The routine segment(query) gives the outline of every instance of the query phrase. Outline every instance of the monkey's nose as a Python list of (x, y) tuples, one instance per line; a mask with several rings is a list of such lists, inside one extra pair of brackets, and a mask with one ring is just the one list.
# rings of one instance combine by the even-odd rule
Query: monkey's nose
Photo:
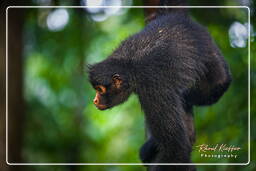
[(96, 106), (98, 103), (98, 99), (96, 98), (94, 98), (93, 102)]

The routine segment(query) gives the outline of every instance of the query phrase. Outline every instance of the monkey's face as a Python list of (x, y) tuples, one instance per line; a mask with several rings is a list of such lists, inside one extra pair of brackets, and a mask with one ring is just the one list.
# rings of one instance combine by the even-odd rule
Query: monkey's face
[(94, 87), (96, 91), (96, 94), (94, 99), (93, 102), (98, 109), (103, 110), (110, 108), (123, 102), (129, 97), (130, 93), (128, 89), (127, 85), (120, 75), (116, 74), (114, 74), (109, 84), (106, 85), (97, 83)]
[(110, 60), (112, 61), (105, 61), (89, 66), (89, 80), (93, 87), (96, 91), (96, 94), (94, 99), (93, 102), (98, 109), (103, 110), (108, 109), (117, 105), (123, 102), (128, 98), (132, 91), (129, 81), (130, 80), (129, 73), (126, 68), (122, 66), (119, 62), (120, 61), (116, 61)]

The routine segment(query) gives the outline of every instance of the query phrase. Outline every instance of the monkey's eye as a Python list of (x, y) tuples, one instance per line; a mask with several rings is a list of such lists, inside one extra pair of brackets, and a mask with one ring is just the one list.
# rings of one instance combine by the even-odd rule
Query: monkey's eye
[(105, 87), (101, 85), (95, 87), (96, 91), (97, 91), (101, 94), (105, 94), (106, 92), (106, 87)]

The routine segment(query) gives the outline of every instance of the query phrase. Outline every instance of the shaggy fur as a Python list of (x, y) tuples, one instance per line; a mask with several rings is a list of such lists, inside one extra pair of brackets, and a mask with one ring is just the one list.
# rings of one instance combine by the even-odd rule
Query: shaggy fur
[[(192, 150), (192, 145), (194, 141), (194, 129), (193, 125), (189, 125), (193, 119), (192, 110), (193, 105), (209, 105), (215, 103), (223, 94), (228, 88), (231, 81), (231, 75), (227, 65), (220, 51), (205, 28), (190, 19), (190, 18), (185, 10), (159, 10), (155, 18), (147, 24), (143, 30), (123, 41), (119, 47), (104, 61), (90, 67), (89, 76), (92, 85), (100, 85), (111, 86), (111, 77), (115, 74), (119, 74), (124, 81), (122, 91), (122, 93), (105, 95), (110, 108), (125, 101), (129, 96), (133, 92), (137, 94), (145, 114), (146, 122), (151, 134), (150, 138), (141, 149), (140, 154), (142, 161), (148, 163), (191, 163), (190, 154)], [(150, 166), (149, 170), (155, 171), (178, 170), (194, 170), (194, 166)], [(163, 4), (168, 5), (168, 1), (162, 1)]]

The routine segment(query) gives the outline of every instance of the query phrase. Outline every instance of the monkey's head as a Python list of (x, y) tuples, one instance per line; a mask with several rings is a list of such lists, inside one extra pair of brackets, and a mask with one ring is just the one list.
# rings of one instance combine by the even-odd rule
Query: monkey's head
[(132, 88), (130, 87), (129, 80), (129, 73), (125, 72), (124, 73), (124, 68), (119, 64), (115, 62), (103, 61), (103, 62), (90, 66), (89, 67), (89, 78), (90, 82), (95, 90), (96, 90), (96, 94), (94, 99), (93, 101), (96, 107), (101, 110), (109, 109), (110, 108), (124, 102), (126, 100), (127, 100), (132, 91)]

